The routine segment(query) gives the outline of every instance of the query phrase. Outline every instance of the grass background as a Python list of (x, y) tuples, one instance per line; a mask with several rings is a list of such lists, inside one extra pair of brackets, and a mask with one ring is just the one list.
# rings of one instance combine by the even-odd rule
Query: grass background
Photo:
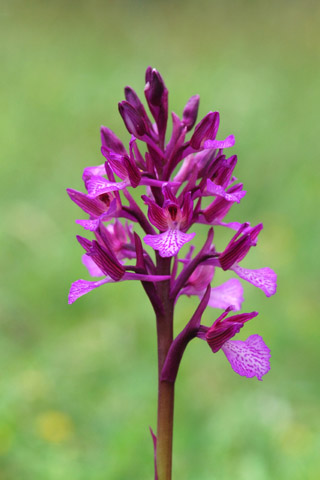
[[(117, 102), (123, 99), (123, 87), (129, 83), (142, 96), (145, 68), (150, 64), (162, 72), (170, 93), (170, 108), (180, 115), (187, 98), (196, 93), (201, 94), (200, 116), (217, 109), (221, 115), (220, 138), (234, 132), (239, 162), (235, 173), (249, 191), (245, 199), (229, 213), (229, 219), (265, 223), (258, 247), (251, 252), (244, 266), (251, 268), (270, 266), (279, 273), (278, 294), (267, 300), (262, 292), (246, 284), (244, 310), (259, 309), (260, 315), (238, 339), (253, 333), (262, 334), (272, 351), (272, 369), (262, 383), (236, 376), (222, 354), (213, 355), (203, 342), (193, 342), (185, 355), (177, 384), (174, 449), (174, 479), (179, 480), (316, 480), (320, 478), (319, 353), (319, 142), (320, 6), (316, 1), (113, 1), (0, 1), (1, 88), (0, 99), (1, 174), (0, 405), (0, 480), (145, 480), (153, 478), (152, 448), (148, 425), (156, 426), (156, 368), (154, 319), (139, 284), (107, 285), (68, 307), (67, 294), (71, 282), (86, 275), (80, 261), (81, 250), (73, 237), (82, 230), (73, 221), (80, 213), (65, 195), (65, 187), (82, 189), (81, 176), (83, 167), (100, 163), (99, 125), (107, 125), (127, 142), (129, 137), (117, 112)], [(182, 326), (196, 305), (186, 298), (177, 306), (177, 327)], [(205, 323), (210, 324), (217, 312), (206, 312)], [(221, 231), (216, 231), (218, 245), (226, 240)]]

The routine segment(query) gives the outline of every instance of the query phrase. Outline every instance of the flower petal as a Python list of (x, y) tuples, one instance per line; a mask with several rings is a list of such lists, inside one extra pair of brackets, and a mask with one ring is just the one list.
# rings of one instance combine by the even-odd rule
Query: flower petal
[(82, 178), (85, 184), (86, 184), (87, 180), (88, 180), (93, 176), (98, 176), (105, 175), (106, 173), (105, 166), (106, 165), (102, 164), (101, 165), (89, 167), (87, 167), (84, 169)]
[(230, 135), (224, 140), (218, 141), (220, 140), (206, 140), (204, 143), (204, 149), (213, 149), (211, 148), (218, 149), (222, 149), (226, 148), (233, 147), (235, 143), (235, 139), (234, 135)]
[(103, 280), (94, 282), (81, 279), (78, 280), (72, 284), (70, 290), (68, 298), (68, 303), (71, 304), (75, 302), (78, 298), (88, 293), (92, 290), (104, 284), (112, 281), (113, 280), (109, 277), (108, 277), (104, 279)]
[(212, 195), (217, 195), (215, 196), (223, 197), (226, 201), (231, 202), (235, 202), (240, 203), (240, 200), (246, 195), (246, 191), (243, 190), (237, 191), (233, 193), (229, 193), (220, 185), (218, 185), (213, 182), (209, 179), (207, 179), (207, 192)]
[(94, 198), (105, 193), (121, 190), (125, 188), (130, 185), (130, 181), (116, 182), (111, 182), (102, 177), (98, 176), (93, 176), (87, 181), (88, 197), (90, 198)]
[(84, 220), (80, 219), (75, 221), (77, 222), (76, 223), (80, 225), (85, 229), (91, 231), (96, 231), (99, 225), (99, 217), (98, 219)]
[(166, 231), (168, 227), (168, 219), (166, 213), (166, 211), (158, 205), (151, 199), (145, 195), (141, 195), (143, 196), (141, 197), (148, 206), (148, 217), (151, 223), (159, 229), (159, 230)]
[(248, 379), (256, 376), (258, 380), (262, 380), (262, 376), (266, 374), (270, 369), (270, 351), (264, 342), (261, 336), (257, 335), (251, 335), (246, 341), (234, 340), (228, 340), (222, 347), (222, 349), (235, 372), (242, 376), (246, 376)]
[(239, 277), (247, 281), (255, 286), (259, 288), (269, 297), (276, 293), (277, 285), (277, 275), (273, 270), (268, 267), (254, 270), (250, 269), (246, 269), (237, 265), (231, 268)]
[(195, 233), (188, 234), (181, 231), (177, 229), (168, 229), (167, 231), (161, 234), (155, 235), (146, 235), (144, 238), (145, 243), (151, 246), (154, 250), (158, 250), (161, 257), (170, 257), (176, 255), (180, 249), (183, 245), (191, 240), (195, 235)]
[(125, 148), (120, 139), (116, 136), (114, 132), (108, 128), (104, 126), (101, 126), (100, 132), (102, 145), (113, 151), (118, 154), (122, 155), (126, 155), (127, 153)]
[(235, 279), (231, 279), (219, 286), (211, 289), (211, 293), (208, 305), (214, 308), (225, 309), (232, 305), (234, 310), (241, 310), (241, 305), (244, 299), (243, 296), (243, 288), (239, 280)]

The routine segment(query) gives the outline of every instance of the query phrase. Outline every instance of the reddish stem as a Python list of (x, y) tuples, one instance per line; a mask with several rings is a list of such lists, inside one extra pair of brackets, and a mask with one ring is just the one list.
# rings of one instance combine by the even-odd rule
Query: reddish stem
[[(158, 359), (158, 373), (159, 377), (158, 384), (158, 411), (157, 434), (157, 440), (156, 459), (158, 480), (171, 480), (172, 462), (173, 415), (174, 411), (174, 384), (160, 380), (161, 372), (169, 349), (173, 340), (173, 310), (174, 306), (172, 301), (169, 297), (170, 287), (170, 281), (162, 282), (158, 285), (158, 293), (163, 305), (163, 313), (157, 316)], [(166, 275), (170, 274), (170, 262), (171, 258), (162, 258), (157, 255), (157, 266), (158, 273)]]

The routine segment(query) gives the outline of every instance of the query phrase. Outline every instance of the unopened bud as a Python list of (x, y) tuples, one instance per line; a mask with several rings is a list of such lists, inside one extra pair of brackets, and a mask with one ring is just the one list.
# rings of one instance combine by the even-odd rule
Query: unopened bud
[(132, 105), (126, 101), (119, 102), (119, 111), (129, 132), (138, 138), (146, 134), (146, 127), (143, 119)]
[(182, 120), (183, 124), (187, 127), (187, 131), (190, 131), (193, 127), (195, 123), (197, 117), (199, 105), (199, 101), (200, 99), (199, 95), (193, 95), (188, 101), (183, 111), (183, 116)]

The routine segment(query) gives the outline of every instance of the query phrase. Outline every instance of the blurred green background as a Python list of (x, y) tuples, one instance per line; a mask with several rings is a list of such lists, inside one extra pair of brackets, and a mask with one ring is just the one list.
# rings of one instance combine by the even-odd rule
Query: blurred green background
[[(100, 124), (109, 125), (126, 143), (129, 139), (117, 110), (117, 102), (123, 99), (123, 87), (129, 83), (143, 97), (145, 67), (152, 65), (162, 73), (170, 92), (170, 108), (180, 115), (188, 98), (195, 93), (201, 94), (200, 116), (217, 109), (222, 116), (219, 139), (234, 132), (239, 162), (235, 173), (249, 191), (242, 203), (231, 210), (228, 219), (265, 224), (257, 246), (243, 264), (250, 268), (269, 266), (278, 272), (278, 294), (270, 299), (249, 284), (245, 284), (244, 311), (259, 310), (261, 314), (237, 338), (259, 332), (272, 350), (272, 369), (262, 382), (236, 376), (222, 353), (213, 356), (203, 341), (194, 341), (187, 350), (177, 383), (174, 448), (174, 480), (316, 480), (320, 479), (319, 350), (319, 168), (320, 2), (302, 1), (89, 1), (0, 1), (1, 83), (0, 103), (1, 169), (0, 412), (0, 480), (150, 480), (153, 476), (153, 452), (148, 426), (156, 427), (156, 363), (154, 318), (140, 286), (131, 282), (102, 287), (68, 307), (67, 294), (71, 281), (88, 277), (80, 260), (82, 252), (74, 237), (83, 231), (73, 221), (82, 214), (65, 193), (66, 186), (82, 190), (81, 174), (84, 166), (101, 164), (99, 132)], [(177, 307), (177, 326), (182, 326), (192, 313), (196, 303), (184, 298)], [(209, 324), (217, 317), (214, 310), (205, 313), (204, 323)], [(228, 235), (217, 229), (217, 243), (222, 246)]]

